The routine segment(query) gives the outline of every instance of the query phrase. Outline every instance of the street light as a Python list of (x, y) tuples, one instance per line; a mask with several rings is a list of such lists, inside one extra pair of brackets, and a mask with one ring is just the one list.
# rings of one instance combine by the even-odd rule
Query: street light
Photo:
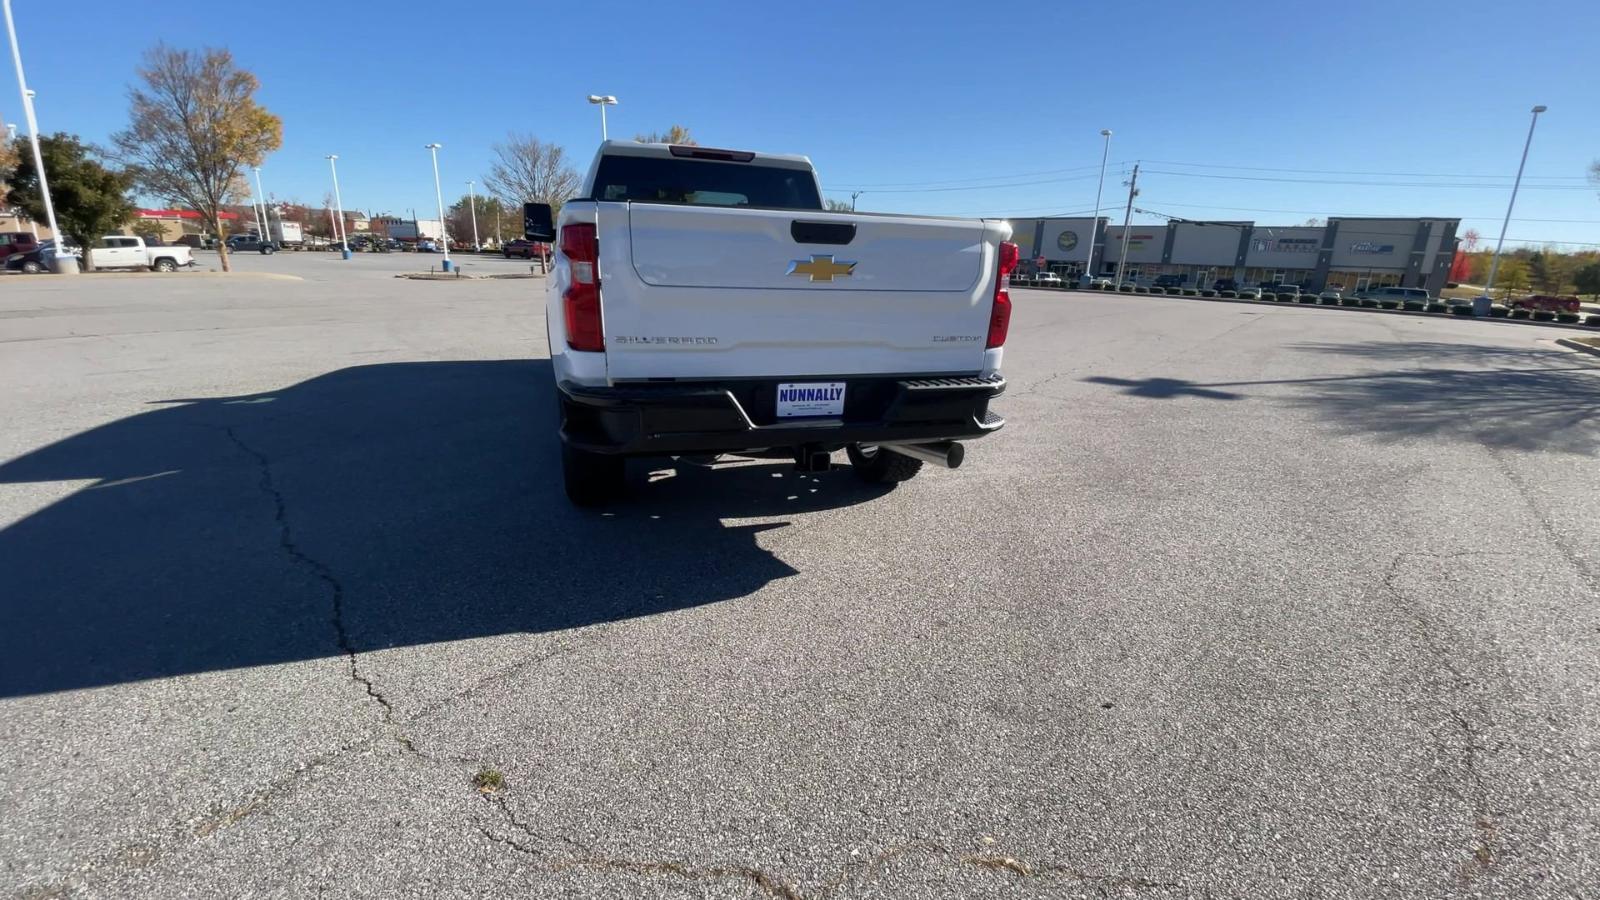
[[(58, 247), (64, 247), (64, 237), (59, 231), (39, 143), (37, 122), (33, 102), (35, 92), (27, 88), (19, 45), (14, 24), (10, 0), (3, 0), (3, 9), (25, 117), (30, 133), (34, 162), (49, 227)], [(77, 264), (74, 258), (64, 253), (54, 254), (50, 264), (52, 271), (62, 274), (76, 274)]]
[(445, 223), (445, 217), (437, 158), (437, 152), (443, 145), (439, 143), (431, 143), (424, 146), (431, 151), (441, 234), (441, 240), (444, 256), (442, 267), (443, 271), (447, 272), (451, 271), (452, 265), (449, 255), (449, 241), (447, 229)]
[(475, 250), (481, 252), (482, 248), (479, 238), (478, 225), (475, 208), (475, 202), (474, 181), (470, 180), (466, 182), (469, 188), (469, 207), (472, 220), (474, 244)]
[(253, 166), (256, 180), (256, 194), (259, 204), (260, 239), (263, 243), (271, 241), (270, 224), (267, 217), (266, 197), (261, 182), (261, 166)]
[(1492, 302), (1491, 293), (1501, 258), (1502, 249), (1511, 216), (1539, 114), (1546, 112), (1547, 106), (1537, 105), (1531, 108), (1532, 116), (1530, 126), (1505, 217), (1492, 261), (1489, 275), (1482, 296), (1474, 299), (1473, 310), (1475, 316), (1487, 316), (1491, 314)]
[(602, 137), (603, 141), (608, 140), (605, 106), (618, 105), (618, 99), (612, 95), (589, 95), (587, 99), (589, 103), (600, 106), (602, 125)]
[(351, 252), (349, 248), (342, 210), (342, 203), (336, 167), (337, 154), (330, 154), (325, 157), (330, 162), (337, 214), (336, 225), (337, 236), (340, 240), (342, 247), (342, 258), (347, 260), (351, 258)]
[(1109, 147), (1112, 131), (1108, 129), (1102, 129), (1100, 133), (1104, 140), (1103, 156), (1099, 182), (1097, 186), (1097, 193), (1094, 216), (1091, 223), (1091, 238), (1088, 244), (1088, 252), (1083, 273), (1081, 277), (1081, 285), (1087, 288), (1092, 278), (1092, 264), (1094, 257), (1095, 245), (1099, 234), (1098, 222), (1101, 205), (1104, 178), (1109, 151)]

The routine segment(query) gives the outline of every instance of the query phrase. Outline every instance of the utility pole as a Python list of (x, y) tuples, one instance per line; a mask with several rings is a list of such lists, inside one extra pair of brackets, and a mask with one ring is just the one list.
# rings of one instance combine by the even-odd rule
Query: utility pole
[(1105, 172), (1109, 151), (1109, 147), (1112, 131), (1108, 129), (1102, 129), (1101, 134), (1104, 139), (1103, 156), (1096, 196), (1094, 216), (1091, 225), (1091, 232), (1085, 264), (1080, 281), (1083, 287), (1087, 288), (1093, 276), (1092, 267), (1097, 238)]
[(1474, 315), (1485, 317), (1489, 316), (1492, 308), (1492, 290), (1500, 262), (1504, 241), (1527, 159), (1538, 116), (1548, 109), (1545, 105), (1537, 105), (1532, 108), (1532, 117), (1530, 125), (1508, 205), (1507, 211), (1496, 247), (1487, 281), (1482, 296), (1474, 299)]
[(1133, 169), (1131, 178), (1129, 182), (1129, 193), (1125, 212), (1124, 227), (1121, 237), (1121, 246), (1117, 270), (1115, 287), (1119, 290), (1123, 282), (1126, 258), (1128, 249), (1132, 207), (1133, 200), (1137, 194), (1136, 186), (1139, 167), (1137, 162)]

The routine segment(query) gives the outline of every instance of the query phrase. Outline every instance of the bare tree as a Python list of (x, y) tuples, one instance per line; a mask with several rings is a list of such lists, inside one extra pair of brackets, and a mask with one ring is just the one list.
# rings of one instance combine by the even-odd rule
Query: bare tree
[(525, 202), (547, 202), (557, 211), (563, 202), (576, 194), (581, 184), (581, 177), (568, 162), (563, 148), (543, 141), (534, 136), (510, 133), (506, 140), (493, 145), (494, 158), (484, 179), (486, 189), (508, 207), (519, 210)]
[(653, 132), (636, 134), (634, 140), (641, 143), (659, 143), (694, 146), (698, 144), (692, 137), (688, 127), (673, 123), (666, 132)]
[(150, 195), (177, 201), (199, 212), (208, 230), (217, 237), (222, 270), (230, 271), (220, 211), (250, 193), (244, 173), (281, 145), (282, 121), (253, 100), (260, 83), (253, 74), (236, 67), (227, 49), (178, 50), (159, 43), (148, 52), (138, 73), (144, 85), (130, 89), (130, 126), (112, 137), (140, 188)]

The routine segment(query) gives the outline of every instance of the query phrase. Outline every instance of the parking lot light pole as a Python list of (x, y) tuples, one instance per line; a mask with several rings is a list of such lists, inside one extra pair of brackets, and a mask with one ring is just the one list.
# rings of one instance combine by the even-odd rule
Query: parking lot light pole
[(445, 222), (445, 209), (443, 203), (437, 156), (437, 152), (443, 145), (439, 143), (430, 143), (424, 147), (430, 150), (432, 159), (441, 234), (441, 242), (444, 255), (442, 266), (443, 271), (448, 272), (452, 270), (452, 265), (449, 254), (449, 239), (448, 232)]
[(341, 241), (342, 249), (342, 258), (347, 260), (351, 258), (351, 254), (345, 229), (342, 208), (342, 201), (336, 167), (337, 154), (331, 154), (326, 157), (329, 161), (334, 191), (334, 196), (337, 213), (336, 226), (337, 232), (335, 236)]
[(1486, 285), (1482, 295), (1474, 300), (1473, 311), (1475, 316), (1489, 316), (1492, 308), (1492, 290), (1502, 254), (1503, 245), (1531, 144), (1532, 139), (1539, 115), (1548, 109), (1543, 105), (1532, 106), (1532, 118), (1508, 205), (1507, 211), (1497, 243)]
[(475, 251), (481, 252), (482, 248), (479, 236), (478, 223), (475, 208), (475, 200), (474, 181), (470, 180), (467, 183), (469, 190), (469, 206), (473, 229), (474, 247)]
[[(34, 92), (27, 87), (11, 6), (10, 0), (3, 0), (3, 9), (26, 122), (30, 133), (32, 154), (49, 228), (58, 248), (64, 246), (65, 237), (59, 231), (39, 143), (38, 128), (33, 102)], [(56, 253), (50, 264), (52, 271), (64, 274), (76, 274), (77, 264), (73, 257), (62, 253)]]
[(1094, 216), (1091, 223), (1091, 235), (1084, 270), (1080, 281), (1082, 286), (1087, 288), (1092, 278), (1092, 266), (1098, 233), (1098, 222), (1101, 206), (1104, 178), (1109, 152), (1109, 147), (1112, 131), (1108, 129), (1102, 129), (1100, 133), (1104, 139), (1104, 145), (1102, 163), (1096, 197)]
[(262, 188), (261, 175), (261, 166), (253, 166), (256, 182), (256, 197), (259, 204), (258, 215), (258, 226), (260, 230), (260, 241), (265, 242), (270, 241), (270, 232), (266, 206), (266, 197)]
[(618, 101), (616, 97), (612, 95), (589, 95), (587, 99), (589, 103), (600, 106), (602, 125), (602, 141), (608, 140), (608, 135), (606, 119), (606, 106), (617, 105)]

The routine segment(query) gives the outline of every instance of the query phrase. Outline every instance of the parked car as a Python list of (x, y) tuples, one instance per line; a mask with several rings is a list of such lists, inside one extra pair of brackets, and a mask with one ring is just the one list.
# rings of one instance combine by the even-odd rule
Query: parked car
[(416, 241), (414, 249), (418, 252), (425, 252), (429, 253), (440, 252), (440, 248), (438, 242), (432, 239), (424, 238)]
[(1041, 272), (1034, 280), (1034, 285), (1042, 287), (1053, 287), (1058, 288), (1062, 286), (1062, 280), (1055, 272)]
[(1272, 294), (1278, 296), (1288, 295), (1297, 299), (1301, 293), (1300, 287), (1295, 284), (1287, 284), (1281, 283), (1279, 284), (1271, 285), (1269, 289)]
[(502, 252), (505, 258), (519, 257), (525, 259), (532, 259), (542, 255), (548, 259), (550, 253), (549, 246), (524, 239), (520, 238), (506, 242), (502, 247)]
[(1238, 298), (1259, 300), (1262, 299), (1263, 293), (1261, 286), (1252, 286), (1237, 289)]
[(1089, 287), (1109, 288), (1114, 285), (1114, 279), (1103, 276), (1096, 276), (1089, 280)]
[(1163, 274), (1157, 276), (1151, 286), (1165, 288), (1176, 287), (1180, 288), (1184, 286), (1187, 280), (1188, 276), (1183, 274)]
[(1237, 280), (1233, 278), (1219, 278), (1212, 283), (1211, 288), (1217, 291), (1237, 291), (1239, 287)]
[(149, 246), (139, 236), (109, 235), (101, 238), (89, 252), (89, 260), (97, 269), (118, 268), (148, 269), (154, 271), (169, 272), (176, 271), (179, 267), (195, 265), (191, 250), (185, 246)]
[(252, 233), (231, 235), (225, 242), (230, 252), (258, 252), (264, 255), (270, 255), (278, 249), (274, 242), (261, 240), (258, 235)]
[(1335, 289), (1325, 289), (1318, 295), (1320, 300), (1327, 301), (1338, 301), (1342, 299), (1342, 291)]
[(1359, 299), (1378, 302), (1381, 307), (1393, 309), (1398, 308), (1405, 303), (1426, 304), (1432, 299), (1425, 289), (1391, 286), (1369, 288), (1356, 294)]
[(31, 232), (15, 231), (13, 232), (0, 232), (0, 259), (7, 259), (11, 255), (31, 252), (36, 250), (42, 245)]
[[(51, 263), (58, 253), (55, 240), (48, 239), (36, 243), (30, 251), (10, 254), (5, 260), (5, 269), (11, 271), (20, 271), (26, 274), (33, 274), (50, 271)], [(82, 254), (80, 248), (66, 243), (61, 253), (77, 258), (81, 264)]]
[(1579, 313), (1581, 309), (1580, 299), (1576, 296), (1533, 295), (1526, 297), (1511, 299), (1508, 305), (1513, 309), (1529, 309), (1535, 311), (1546, 311), (1560, 313)]

